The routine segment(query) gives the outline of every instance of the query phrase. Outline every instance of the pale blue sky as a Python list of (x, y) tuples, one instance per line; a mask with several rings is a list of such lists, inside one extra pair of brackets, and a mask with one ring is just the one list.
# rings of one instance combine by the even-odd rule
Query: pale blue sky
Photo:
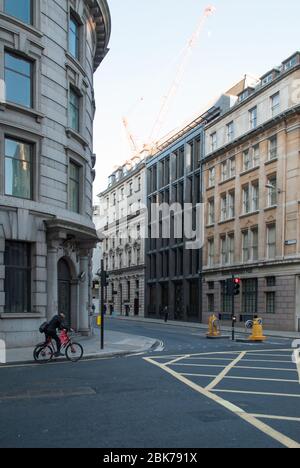
[[(95, 75), (95, 86), (97, 106), (94, 149), (97, 154), (97, 175), (94, 190), (95, 194), (106, 188), (107, 179), (114, 167), (130, 157), (131, 152), (122, 124), (122, 116), (127, 115), (133, 133), (140, 141), (146, 143), (159, 110), (162, 98), (170, 86), (179, 62), (179, 55), (194, 31), (204, 8), (210, 3), (202, 0), (108, 0), (112, 18), (112, 33), (109, 53)], [(215, 15), (209, 18), (190, 59), (184, 79), (170, 108), (162, 133), (167, 133), (204, 110), (207, 104), (240, 79), (247, 73), (259, 77), (300, 48), (300, 2), (293, 0), (254, 0), (250, 1), (234, 0), (216, 0), (212, 3), (217, 9)], [(144, 102), (138, 103), (142, 96)]]

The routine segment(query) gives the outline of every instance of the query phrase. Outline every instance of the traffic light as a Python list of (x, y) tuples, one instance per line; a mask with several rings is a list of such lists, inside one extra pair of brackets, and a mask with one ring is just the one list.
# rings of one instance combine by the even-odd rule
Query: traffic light
[(231, 296), (233, 295), (234, 291), (234, 284), (232, 278), (229, 279), (228, 280), (227, 278), (225, 287), (226, 289), (226, 295)]
[(109, 276), (107, 272), (103, 270), (101, 274), (101, 283), (102, 287), (108, 287), (109, 285)]
[(234, 278), (233, 282), (234, 288), (234, 295), (236, 296), (240, 295), (240, 293), (241, 279), (239, 278)]

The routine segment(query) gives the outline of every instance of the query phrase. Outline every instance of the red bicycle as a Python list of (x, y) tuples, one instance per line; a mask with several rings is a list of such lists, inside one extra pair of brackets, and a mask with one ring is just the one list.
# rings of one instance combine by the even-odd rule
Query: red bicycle
[[(82, 358), (83, 354), (83, 347), (78, 343), (74, 342), (69, 336), (67, 330), (62, 330), (59, 337), (62, 345), (61, 350), (62, 351), (64, 350), (66, 358), (70, 361), (74, 362), (78, 362)], [(34, 350), (33, 355), (35, 361), (39, 363), (46, 363), (51, 362), (56, 352), (56, 350), (53, 343), (53, 339), (49, 336), (46, 341), (37, 345)]]

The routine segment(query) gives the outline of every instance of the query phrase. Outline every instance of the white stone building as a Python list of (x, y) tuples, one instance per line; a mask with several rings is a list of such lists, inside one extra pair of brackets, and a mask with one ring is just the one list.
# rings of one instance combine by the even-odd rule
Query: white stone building
[(131, 316), (135, 315), (144, 316), (145, 260), (145, 189), (145, 161), (139, 161), (135, 164), (122, 166), (111, 175), (108, 188), (99, 195), (100, 205), (100, 217), (102, 222), (101, 237), (103, 237), (103, 250), (104, 268), (109, 274), (109, 285), (106, 292), (106, 304), (108, 313), (113, 313)]
[(0, 124), (0, 339), (4, 339), (8, 347), (32, 345), (39, 339), (38, 332), (39, 325), (59, 311), (65, 312), (72, 327), (84, 334), (89, 334), (89, 313), (91, 301), (91, 252), (97, 239), (92, 217), (92, 188), (95, 160), (93, 153), (93, 120), (95, 112), (95, 104), (93, 86), (93, 74), (107, 53), (111, 27), (109, 10), (106, 0), (22, 0), (22, 6), (16, 1), (0, 0)]

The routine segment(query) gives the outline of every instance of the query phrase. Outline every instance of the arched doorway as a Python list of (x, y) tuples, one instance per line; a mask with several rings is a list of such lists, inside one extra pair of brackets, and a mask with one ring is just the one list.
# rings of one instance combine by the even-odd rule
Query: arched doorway
[(71, 325), (71, 274), (69, 266), (65, 259), (61, 259), (58, 263), (58, 313), (64, 313), (66, 317), (66, 324)]

